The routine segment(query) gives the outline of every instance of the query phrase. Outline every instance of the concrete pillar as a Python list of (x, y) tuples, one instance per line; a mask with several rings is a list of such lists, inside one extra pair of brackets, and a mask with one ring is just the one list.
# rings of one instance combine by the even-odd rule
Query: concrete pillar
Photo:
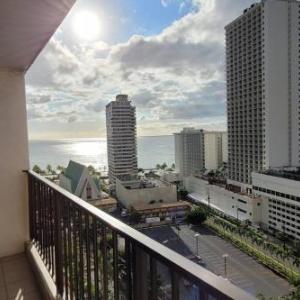
[(24, 251), (24, 242), (29, 239), (28, 228), (28, 217), (27, 192), (26, 175), (21, 171), (29, 168), (28, 142), (27, 123), (24, 72), (0, 69), (0, 257), (19, 253)]

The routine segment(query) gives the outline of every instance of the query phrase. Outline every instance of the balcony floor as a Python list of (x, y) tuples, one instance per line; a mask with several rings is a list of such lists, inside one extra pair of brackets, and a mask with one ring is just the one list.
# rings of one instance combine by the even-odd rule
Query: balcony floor
[(38, 284), (31, 269), (26, 257), (25, 254), (20, 254), (16, 255), (3, 258), (0, 258), (0, 300), (10, 300), (12, 299), (17, 300), (42, 300), (42, 297), (38, 287)]

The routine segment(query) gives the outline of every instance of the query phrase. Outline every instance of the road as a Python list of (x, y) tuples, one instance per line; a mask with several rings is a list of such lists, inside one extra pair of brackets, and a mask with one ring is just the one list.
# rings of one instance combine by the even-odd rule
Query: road
[(216, 274), (225, 277), (224, 259), (221, 255), (228, 254), (227, 263), (227, 278), (234, 284), (255, 296), (259, 293), (263, 293), (266, 296), (271, 297), (285, 295), (289, 293), (290, 287), (288, 282), (270, 270), (261, 265), (254, 259), (241, 251), (228, 242), (219, 237), (212, 231), (204, 227), (198, 228), (191, 228), (187, 225), (180, 225), (179, 238), (177, 228), (168, 226), (152, 228), (143, 230), (145, 234), (162, 243), (166, 246), (187, 257), (195, 261), (199, 262), (195, 255), (197, 250), (195, 234), (199, 233), (198, 242), (198, 247), (199, 255), (202, 259), (201, 264), (206, 268)]

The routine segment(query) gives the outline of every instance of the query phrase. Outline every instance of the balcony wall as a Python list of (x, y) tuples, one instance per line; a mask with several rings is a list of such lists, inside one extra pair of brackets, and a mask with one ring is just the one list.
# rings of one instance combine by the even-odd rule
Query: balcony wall
[(29, 168), (26, 107), (25, 96), (24, 73), (19, 71), (15, 71), (4, 69), (0, 69), (0, 156), (0, 189), (1, 193), (0, 200), (0, 257), (19, 253), (24, 251), (24, 242), (28, 239), (27, 204), (26, 176), (21, 171)]

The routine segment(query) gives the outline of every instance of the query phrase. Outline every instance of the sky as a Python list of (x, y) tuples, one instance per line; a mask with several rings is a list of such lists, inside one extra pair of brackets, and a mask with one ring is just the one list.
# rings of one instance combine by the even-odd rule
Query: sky
[(26, 74), (27, 107), (29, 138), (35, 139), (91, 138), (106, 137), (105, 118), (105, 106), (120, 93), (128, 94), (136, 108), (137, 114), (137, 132), (139, 136), (171, 134), (189, 126), (211, 130), (226, 130), (225, 34), (224, 27), (242, 13), (243, 9), (251, 5), (255, 1), (242, 0), (78, 0), (54, 35)]

